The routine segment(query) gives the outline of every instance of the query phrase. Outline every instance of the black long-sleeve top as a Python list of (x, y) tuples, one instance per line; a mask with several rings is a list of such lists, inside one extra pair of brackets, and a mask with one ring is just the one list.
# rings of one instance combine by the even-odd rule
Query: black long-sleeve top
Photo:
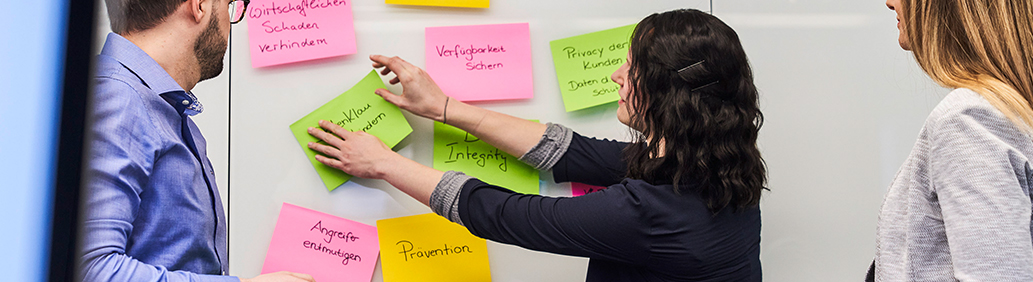
[(573, 132), (566, 133), (567, 138), (546, 138), (567, 128), (551, 125), (540, 143), (532, 151), (539, 149), (547, 142), (569, 142), (564, 153), (562, 143), (554, 151), (559, 156), (551, 166), (556, 182), (576, 182), (609, 187), (603, 190), (578, 197), (552, 197), (522, 194), (453, 172), (447, 173), (442, 182), (462, 182), (455, 199), (435, 207), (435, 211), (465, 226), (476, 236), (539, 251), (590, 258), (586, 281), (762, 281), (759, 256), (761, 221), (759, 207), (736, 212), (729, 208), (713, 214), (693, 190), (683, 188), (677, 194), (670, 183), (650, 183), (640, 180), (624, 178), (626, 166), (620, 155), (627, 143), (583, 137)]

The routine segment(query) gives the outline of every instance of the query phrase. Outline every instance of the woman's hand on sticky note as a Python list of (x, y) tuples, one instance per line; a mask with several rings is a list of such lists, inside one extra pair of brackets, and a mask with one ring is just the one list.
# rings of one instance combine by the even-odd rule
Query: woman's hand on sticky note
[(373, 179), (383, 179), (385, 168), (390, 168), (394, 162), (404, 158), (393, 151), (377, 137), (362, 131), (351, 132), (331, 122), (322, 120), (318, 123), (322, 129), (316, 128), (309, 128), (308, 133), (326, 143), (309, 142), (308, 147), (323, 155), (316, 155), (316, 159), (326, 165), (358, 177)]
[(401, 83), (403, 89), (401, 95), (397, 95), (385, 89), (377, 89), (376, 93), (381, 96), (387, 101), (401, 108), (423, 117), (439, 121), (443, 121), (446, 101), (448, 103), (447, 97), (429, 75), (423, 70), (398, 57), (388, 57), (380, 55), (371, 55), (370, 58), (373, 62), (373, 68), (384, 68), (380, 73), (384, 76), (394, 72), (396, 76), (389, 82), (393, 85)]

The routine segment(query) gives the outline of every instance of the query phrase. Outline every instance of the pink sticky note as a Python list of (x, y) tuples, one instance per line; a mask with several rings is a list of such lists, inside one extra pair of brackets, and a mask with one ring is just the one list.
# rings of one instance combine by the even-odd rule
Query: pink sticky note
[(572, 196), (577, 197), (575, 196), (580, 196), (597, 191), (602, 190), (607, 188), (605, 187), (597, 186), (580, 183), (575, 182), (571, 182)]
[(426, 46), (426, 70), (448, 96), (464, 101), (502, 100), (511, 99), (525, 99), (533, 97), (533, 85), (529, 27), (527, 23), (509, 24), (438, 27), (428, 27), (425, 32)]
[(323, 213), (284, 203), (278, 219), (262, 270), (262, 274), (283, 271), (310, 274), (316, 281), (325, 282), (360, 282), (370, 282), (378, 259), (379, 251), (378, 235), (375, 227)]
[(357, 52), (351, 2), (347, 0), (252, 0), (247, 8), (248, 31), (252, 66), (256, 68), (301, 61), (353, 54)]

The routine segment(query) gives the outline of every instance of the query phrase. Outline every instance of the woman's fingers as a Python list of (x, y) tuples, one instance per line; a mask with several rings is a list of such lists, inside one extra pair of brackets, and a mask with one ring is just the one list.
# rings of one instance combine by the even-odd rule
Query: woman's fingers
[(393, 94), (393, 93), (386, 89), (378, 89), (374, 92), (390, 103), (403, 108), (407, 108), (407, 104), (405, 104), (406, 100), (402, 97), (398, 95)]
[(387, 65), (385, 65), (378, 61), (377, 57), (383, 57), (380, 55), (373, 54), (369, 56), (372, 62), (373, 60), (373, 67), (376, 68), (381, 68)]
[[(320, 120), (319, 123), (320, 127), (329, 131), (338, 136), (342, 139), (347, 140), (351, 137), (353, 133), (335, 124), (325, 120)], [(329, 144), (333, 145), (337, 147), (342, 147), (332, 143)]]
[(324, 155), (333, 157), (338, 158), (341, 154), (338, 148), (322, 144), (315, 142), (309, 142), (308, 145), (309, 148), (318, 152)]
[(340, 160), (333, 158), (326, 157), (322, 155), (316, 155), (315, 158), (316, 160), (325, 165), (344, 171), (343, 163)]
[(290, 273), (290, 275), (303, 280), (306, 281), (315, 282), (314, 278), (310, 275), (301, 273)]
[(310, 127), (308, 129), (308, 133), (313, 136), (333, 146), (338, 148), (343, 146), (343, 141), (336, 136), (330, 133), (318, 128)]
[(385, 66), (392, 71), (396, 73), (396, 75), (400, 77), (407, 76), (411, 75), (411, 64), (405, 61), (398, 57), (388, 57), (380, 55), (371, 55), (370, 59), (375, 62), (374, 67), (378, 65), (382, 67)]

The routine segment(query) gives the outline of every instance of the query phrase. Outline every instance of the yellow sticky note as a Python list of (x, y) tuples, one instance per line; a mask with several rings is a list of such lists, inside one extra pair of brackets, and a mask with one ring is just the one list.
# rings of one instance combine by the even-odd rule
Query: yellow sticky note
[(385, 0), (386, 4), (409, 5), (433, 6), (454, 7), (477, 8), (489, 8), (489, 0)]
[(486, 241), (473, 235), (465, 228), (433, 213), (380, 220), (377, 223), (384, 282), (421, 281), (431, 282), (458, 281), (472, 282), (491, 281), (487, 252)]

